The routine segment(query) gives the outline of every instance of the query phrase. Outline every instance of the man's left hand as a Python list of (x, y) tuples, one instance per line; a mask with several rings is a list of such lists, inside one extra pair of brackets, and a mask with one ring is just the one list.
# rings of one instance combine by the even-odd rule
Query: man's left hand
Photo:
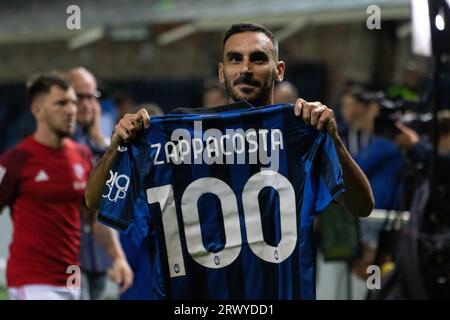
[(301, 116), (305, 122), (313, 127), (318, 130), (325, 130), (334, 138), (338, 137), (337, 130), (337, 126), (333, 110), (319, 102), (308, 102), (303, 99), (299, 98), (295, 103), (294, 112), (296, 116)]
[(122, 293), (128, 289), (132, 285), (133, 281), (134, 274), (125, 258), (119, 257), (114, 259), (112, 267), (108, 273), (110, 277), (113, 281), (119, 285), (119, 293)]

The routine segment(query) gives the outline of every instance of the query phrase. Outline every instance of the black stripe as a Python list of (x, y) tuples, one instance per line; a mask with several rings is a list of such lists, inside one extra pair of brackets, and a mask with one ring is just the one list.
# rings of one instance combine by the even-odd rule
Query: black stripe
[(98, 217), (97, 217), (99, 221), (105, 222), (107, 224), (117, 228), (123, 231), (124, 231), (127, 229), (128, 225), (124, 223), (110, 218), (104, 215), (100, 212), (99, 211)]

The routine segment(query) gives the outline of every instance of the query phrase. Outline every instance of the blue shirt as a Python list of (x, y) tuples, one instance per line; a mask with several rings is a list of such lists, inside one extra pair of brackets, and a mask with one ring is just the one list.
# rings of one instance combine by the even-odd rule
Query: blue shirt
[(151, 125), (129, 146), (121, 147), (104, 190), (99, 216), (100, 221), (119, 229), (139, 246), (145, 238), (152, 245), (149, 255), (152, 271), (151, 287), (154, 299), (315, 299), (314, 248), (312, 238), (314, 215), (323, 210), (343, 191), (342, 173), (332, 139), (328, 134), (316, 130), (294, 115), (292, 104), (284, 104), (256, 108), (236, 105), (204, 110), (205, 114), (194, 114), (200, 110), (194, 109), (151, 118)]

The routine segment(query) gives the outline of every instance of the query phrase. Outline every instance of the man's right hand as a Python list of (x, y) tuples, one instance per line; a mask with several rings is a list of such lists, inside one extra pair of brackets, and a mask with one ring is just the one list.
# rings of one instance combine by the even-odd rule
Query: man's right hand
[(399, 122), (396, 122), (396, 127), (399, 129), (400, 133), (395, 137), (394, 141), (400, 148), (408, 150), (412, 148), (414, 145), (418, 143), (419, 139), (419, 135), (412, 129), (406, 126)]
[(137, 113), (131, 114), (125, 114), (115, 127), (111, 143), (114, 148), (124, 143), (127, 143), (134, 139), (139, 131), (150, 126), (150, 119), (148, 113), (146, 109), (142, 108)]

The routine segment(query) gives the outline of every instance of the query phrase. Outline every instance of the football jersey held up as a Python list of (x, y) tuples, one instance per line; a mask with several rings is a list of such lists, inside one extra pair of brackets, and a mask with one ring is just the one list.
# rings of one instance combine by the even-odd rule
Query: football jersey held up
[(199, 114), (197, 109), (181, 109), (182, 113), (175, 113), (151, 118), (151, 125), (130, 145), (121, 148), (104, 189), (99, 219), (103, 222), (119, 229), (139, 245), (144, 238), (150, 241), (152, 277), (151, 285), (155, 299), (315, 299), (314, 271), (314, 249), (312, 235), (314, 215), (323, 210), (343, 191), (342, 173), (332, 139), (327, 133), (317, 131), (295, 115), (291, 103), (255, 108), (247, 105), (238, 107), (234, 105), (207, 110)]

